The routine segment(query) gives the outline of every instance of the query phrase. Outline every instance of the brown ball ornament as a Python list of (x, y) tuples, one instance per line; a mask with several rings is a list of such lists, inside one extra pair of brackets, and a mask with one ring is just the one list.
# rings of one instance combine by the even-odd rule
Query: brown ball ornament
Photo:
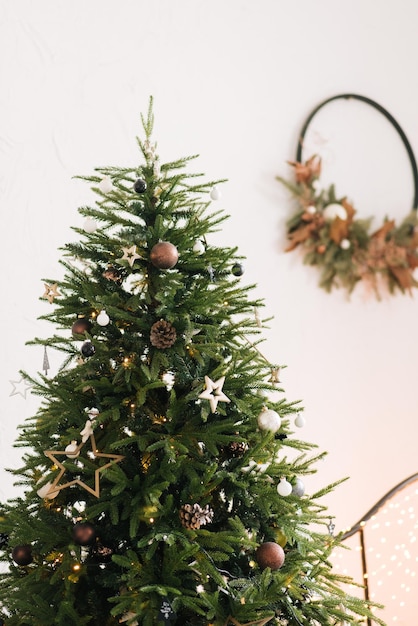
[(73, 528), (73, 538), (74, 542), (78, 545), (85, 546), (91, 545), (95, 542), (96, 538), (96, 531), (93, 525), (89, 522), (78, 522)]
[(30, 545), (18, 545), (13, 549), (12, 553), (12, 557), (16, 564), (20, 566), (26, 566), (32, 563), (33, 559), (32, 554), (32, 550)]
[(89, 332), (91, 328), (91, 323), (88, 318), (83, 317), (80, 317), (73, 323), (72, 328), (72, 334), (75, 335), (82, 335), (86, 332)]
[(274, 542), (265, 542), (258, 547), (255, 554), (255, 558), (257, 562), (261, 569), (269, 568), (272, 570), (276, 570), (281, 568), (285, 560), (285, 554), (282, 547), (278, 544)]
[(161, 241), (153, 246), (150, 253), (150, 259), (152, 264), (159, 269), (169, 269), (173, 268), (176, 264), (179, 257), (177, 248), (172, 243), (165, 241)]

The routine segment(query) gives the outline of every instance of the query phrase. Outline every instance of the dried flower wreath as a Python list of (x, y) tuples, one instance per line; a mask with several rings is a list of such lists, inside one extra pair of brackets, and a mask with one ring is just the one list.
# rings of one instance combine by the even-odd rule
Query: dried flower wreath
[[(306, 264), (318, 266), (321, 270), (320, 286), (329, 291), (334, 287), (346, 287), (350, 293), (359, 281), (369, 282), (378, 298), (380, 284), (385, 282), (390, 294), (399, 290), (405, 293), (418, 286), (414, 271), (418, 266), (418, 173), (413, 151), (404, 133), (394, 118), (381, 106), (368, 98), (354, 94), (341, 94), (328, 99), (315, 108), (306, 121), (299, 140), (296, 161), (289, 162), (293, 169), (294, 181), (289, 181), (281, 177), (276, 178), (290, 190), (297, 202), (297, 210), (287, 223), (289, 244), (285, 251), (291, 251), (301, 245), (305, 253), (304, 260)], [(339, 98), (357, 99), (371, 105), (386, 116), (398, 132), (407, 151), (413, 172), (415, 191), (413, 208), (397, 227), (394, 220), (385, 217), (383, 225), (374, 232), (370, 232), (372, 218), (356, 219), (356, 210), (346, 198), (337, 196), (334, 185), (322, 190), (320, 183), (321, 161), (319, 156), (313, 156), (305, 161), (301, 160), (303, 141), (308, 127), (315, 114), (328, 103)]]

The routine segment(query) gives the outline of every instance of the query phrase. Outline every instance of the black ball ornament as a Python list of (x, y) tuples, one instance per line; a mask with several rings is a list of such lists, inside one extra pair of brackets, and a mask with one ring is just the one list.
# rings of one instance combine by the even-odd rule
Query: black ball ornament
[(91, 323), (88, 318), (82, 317), (78, 317), (76, 321), (73, 323), (72, 328), (72, 334), (75, 335), (81, 335), (85, 333), (85, 332), (89, 332), (91, 328)]
[(173, 268), (176, 264), (179, 257), (177, 248), (172, 243), (165, 241), (161, 241), (153, 246), (150, 253), (150, 259), (152, 264), (156, 267), (160, 269), (169, 269)]
[(265, 542), (260, 545), (257, 549), (255, 554), (255, 558), (259, 566), (263, 570), (268, 567), (272, 570), (276, 570), (281, 568), (285, 560), (285, 554), (282, 547), (278, 544), (274, 542)]
[(233, 275), (239, 277), (243, 275), (244, 274), (244, 270), (243, 265), (239, 263), (235, 263), (232, 267), (232, 271), (231, 269)]
[(26, 566), (33, 562), (32, 550), (31, 545), (19, 545), (12, 549), (12, 558), (18, 566)]
[(96, 538), (96, 531), (93, 525), (89, 522), (78, 522), (73, 528), (72, 534), (74, 542), (78, 545), (83, 546), (87, 546), (91, 545), (95, 542)]
[(140, 178), (138, 178), (135, 182), (133, 186), (136, 193), (141, 194), (145, 192), (147, 188), (147, 186), (146, 181)]
[(90, 357), (94, 355), (95, 353), (95, 348), (91, 341), (86, 341), (82, 344), (81, 348), (81, 352), (84, 357)]

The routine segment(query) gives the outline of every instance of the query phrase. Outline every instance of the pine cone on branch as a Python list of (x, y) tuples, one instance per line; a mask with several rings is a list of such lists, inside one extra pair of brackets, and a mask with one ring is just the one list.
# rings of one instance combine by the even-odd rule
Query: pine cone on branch
[(213, 518), (213, 512), (207, 504), (203, 509), (199, 504), (195, 503), (194, 505), (186, 504), (181, 507), (179, 512), (180, 520), (183, 526), (189, 529), (198, 529), (202, 526), (207, 524), (211, 522)]
[(171, 347), (175, 343), (177, 335), (175, 327), (171, 323), (164, 320), (160, 320), (152, 325), (150, 333), (150, 340), (152, 345), (157, 348), (161, 349), (165, 349)]

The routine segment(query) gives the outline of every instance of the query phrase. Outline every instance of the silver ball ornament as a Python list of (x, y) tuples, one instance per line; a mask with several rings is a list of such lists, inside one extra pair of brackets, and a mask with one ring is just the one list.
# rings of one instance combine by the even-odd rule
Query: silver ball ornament
[(303, 482), (300, 478), (296, 478), (295, 482), (292, 487), (292, 492), (291, 490), (292, 495), (299, 497), (303, 496), (305, 492), (305, 486)]

